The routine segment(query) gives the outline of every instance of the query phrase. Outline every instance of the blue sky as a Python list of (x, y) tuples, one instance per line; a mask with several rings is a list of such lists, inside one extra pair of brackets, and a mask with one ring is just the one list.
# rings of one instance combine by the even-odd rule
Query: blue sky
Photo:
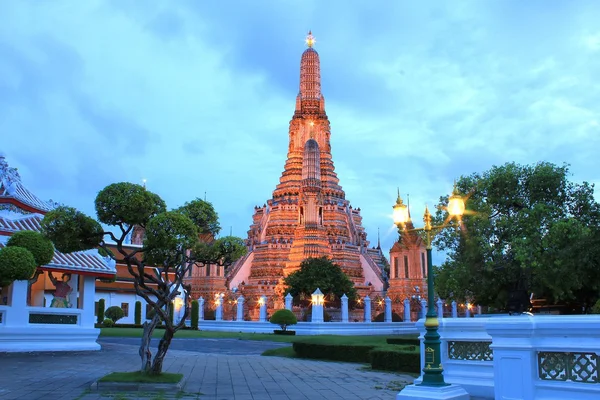
[(189, 1), (71, 1), (41, 2), (0, 1), (0, 148), (10, 165), (18, 168), (27, 186), (39, 196), (72, 205), (93, 216), (95, 194), (110, 182), (147, 180), (148, 187), (173, 207), (205, 194), (219, 212), (224, 233), (246, 237), (254, 207), (268, 200), (282, 172), (287, 149), (288, 129), (298, 89), (300, 59), (307, 30), (312, 29), (321, 59), (322, 86), (332, 130), (332, 153), (340, 182), (353, 206), (360, 207), (369, 238), (375, 244), (378, 226), (386, 253), (396, 237), (390, 218), (397, 187), (410, 194), (413, 218), (422, 215), (425, 203), (431, 204), (451, 190), (454, 178), (508, 162), (531, 163), (542, 161), (571, 164), (572, 180), (600, 183), (598, 152), (600, 145), (600, 2), (579, 0), (395, 1), (381, 2), (335, 1), (251, 1), (211, 2)]

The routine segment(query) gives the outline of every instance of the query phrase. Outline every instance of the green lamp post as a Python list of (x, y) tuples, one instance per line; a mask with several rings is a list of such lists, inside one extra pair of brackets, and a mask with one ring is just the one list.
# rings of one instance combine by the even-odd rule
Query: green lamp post
[(426, 246), (427, 256), (427, 276), (428, 298), (428, 308), (425, 321), (426, 333), (424, 337), (425, 361), (423, 378), (421, 386), (439, 387), (449, 385), (444, 382), (441, 360), (440, 337), (438, 331), (439, 324), (434, 299), (434, 278), (432, 262), (432, 241), (434, 236), (449, 225), (453, 225), (459, 221), (465, 210), (465, 204), (463, 198), (458, 195), (455, 187), (446, 209), (450, 216), (443, 225), (436, 226), (432, 225), (430, 212), (426, 206), (423, 219), (425, 227), (407, 229), (406, 224), (411, 223), (408, 208), (403, 202), (399, 193), (396, 203), (393, 207), (393, 215), (394, 223), (398, 228), (399, 234), (413, 232), (424, 232), (422, 236)]

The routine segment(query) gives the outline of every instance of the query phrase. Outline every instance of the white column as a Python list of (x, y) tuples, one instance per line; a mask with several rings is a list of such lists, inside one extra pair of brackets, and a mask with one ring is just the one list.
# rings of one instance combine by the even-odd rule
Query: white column
[(443, 317), (443, 302), (441, 298), (438, 298), (437, 303), (437, 309), (438, 319), (442, 319)]
[(426, 317), (427, 309), (427, 303), (425, 299), (422, 299), (421, 302), (421, 318), (425, 318)]
[(364, 322), (372, 322), (371, 311), (371, 300), (368, 294), (364, 299)]
[(293, 296), (289, 292), (285, 297), (285, 309), (292, 311), (292, 306)]
[(259, 322), (267, 322), (267, 298), (264, 294), (263, 296), (261, 296), (262, 303), (260, 306)]
[(223, 300), (220, 296), (218, 297), (217, 298), (217, 303), (215, 313), (215, 320), (218, 321), (222, 321), (223, 313)]
[(405, 299), (403, 303), (404, 307), (404, 322), (410, 322), (411, 320), (410, 299)]
[(466, 316), (468, 319), (471, 315), (470, 308), (470, 303), (467, 302), (465, 305), (466, 307)]
[(28, 280), (21, 280), (19, 281), (13, 281), (10, 295), (11, 297), (10, 304), (11, 306), (7, 308), (5, 316), (6, 320), (6, 326), (26, 326), (29, 322), (29, 313), (27, 309)]
[(323, 295), (319, 288), (317, 288), (311, 297), (312, 301), (312, 309), (311, 322), (321, 323), (324, 322), (324, 313), (322, 301)]
[(480, 315), (482, 314), (482, 307), (483, 306), (479, 305), (477, 307), (477, 314)]
[(93, 328), (96, 318), (94, 315), (95, 301), (95, 282), (96, 278), (93, 276), (83, 276), (83, 287), (81, 291), (82, 300), (80, 300), (83, 311), (81, 315), (81, 321), (78, 323), (83, 327)]
[(245, 300), (243, 296), (240, 296), (237, 300), (237, 313), (236, 320), (239, 321), (243, 321), (244, 304), (244, 300)]
[(384, 301), (385, 301), (385, 313), (384, 318), (385, 322), (392, 322), (392, 302), (388, 295), (386, 297)]
[(205, 299), (202, 297), (200, 297), (199, 300), (199, 321), (203, 321), (204, 319), (204, 311)]
[(451, 305), (452, 307), (452, 318), (457, 318), (458, 316), (457, 305), (456, 301), (452, 301)]
[(348, 298), (345, 293), (341, 298), (341, 322), (343, 322), (347, 323), (349, 319), (348, 300)]

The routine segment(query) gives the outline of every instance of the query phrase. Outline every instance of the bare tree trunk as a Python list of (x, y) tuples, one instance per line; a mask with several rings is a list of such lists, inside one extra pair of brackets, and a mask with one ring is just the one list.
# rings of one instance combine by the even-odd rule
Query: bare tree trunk
[(150, 322), (146, 321), (144, 324), (142, 340), (139, 351), (139, 354), (141, 358), (141, 371), (148, 373), (150, 372), (151, 368), (152, 353), (150, 349), (151, 340), (153, 332), (159, 321), (158, 313), (157, 313)]
[(163, 362), (175, 332), (175, 329), (172, 328), (167, 324), (164, 334), (159, 343), (158, 350), (154, 358), (150, 372), (153, 376), (162, 373)]

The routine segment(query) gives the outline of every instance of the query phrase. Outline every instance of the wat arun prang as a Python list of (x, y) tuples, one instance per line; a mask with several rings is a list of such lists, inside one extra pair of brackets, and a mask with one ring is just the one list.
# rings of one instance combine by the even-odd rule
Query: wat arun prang
[(296, 100), (295, 112), (289, 126), (289, 145), (287, 159), (280, 181), (269, 200), (261, 207), (256, 207), (247, 240), (248, 254), (229, 269), (227, 276), (227, 287), (242, 293), (248, 300), (264, 294), (269, 297), (276, 296), (281, 303), (282, 278), (298, 269), (301, 262), (310, 257), (327, 256), (340, 266), (354, 283), (360, 296), (379, 294), (384, 290), (383, 265), (384, 257), (380, 249), (370, 248), (362, 223), (360, 209), (353, 209), (345, 195), (334, 169), (330, 143), (330, 124), (325, 111), (325, 101), (321, 91), (319, 54), (313, 49), (314, 39), (310, 32), (306, 40), (308, 47), (302, 55), (300, 69), (300, 90)]

